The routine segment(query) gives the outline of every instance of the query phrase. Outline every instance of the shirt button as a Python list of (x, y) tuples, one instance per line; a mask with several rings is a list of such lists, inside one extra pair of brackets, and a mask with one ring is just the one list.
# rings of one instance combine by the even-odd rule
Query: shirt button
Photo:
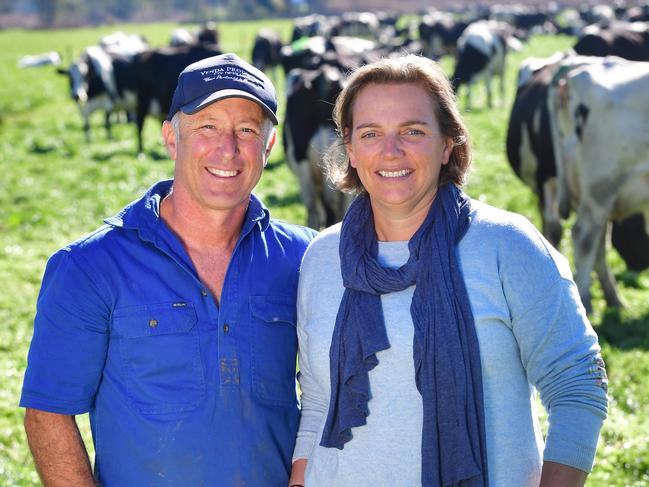
[(150, 322), (148, 323), (150, 328), (156, 328), (158, 324), (158, 321), (156, 319), (152, 319), (148, 321)]
[(205, 297), (209, 294), (208, 293), (205, 289), (202, 289), (201, 292), (202, 296)]
[(229, 331), (229, 326), (226, 322), (223, 326), (223, 331), (224, 333), (228, 333)]

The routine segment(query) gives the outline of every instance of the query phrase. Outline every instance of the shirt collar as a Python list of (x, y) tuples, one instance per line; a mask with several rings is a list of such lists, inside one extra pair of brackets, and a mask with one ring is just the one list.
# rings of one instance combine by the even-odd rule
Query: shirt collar
[[(151, 240), (161, 220), (159, 210), (162, 199), (172, 190), (173, 179), (159, 181), (151, 186), (142, 197), (129, 204), (114, 216), (104, 219), (105, 223), (114, 227), (138, 230), (143, 239)], [(242, 236), (250, 232), (255, 225), (259, 224), (261, 231), (265, 231), (270, 223), (270, 212), (264, 205), (260, 199), (253, 194), (251, 194), (242, 229)]]

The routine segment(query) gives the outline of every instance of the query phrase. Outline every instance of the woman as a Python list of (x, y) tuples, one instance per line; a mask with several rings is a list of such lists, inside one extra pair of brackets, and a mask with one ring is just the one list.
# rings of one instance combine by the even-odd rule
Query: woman
[[(344, 157), (329, 161), (330, 173), (340, 189), (358, 193), (342, 223), (323, 232), (308, 249), (302, 265), (298, 297), (299, 356), (302, 412), (290, 484), (310, 487), (363, 486), (582, 486), (593, 461), (600, 428), (607, 411), (606, 376), (596, 337), (585, 316), (567, 263), (525, 218), (469, 199), (460, 189), (469, 167), (471, 155), (467, 131), (459, 115), (450, 84), (434, 62), (414, 55), (376, 62), (356, 70), (337, 101), (333, 115), (344, 142)], [(549, 429), (544, 445), (535, 411), (535, 388), (549, 413)]]

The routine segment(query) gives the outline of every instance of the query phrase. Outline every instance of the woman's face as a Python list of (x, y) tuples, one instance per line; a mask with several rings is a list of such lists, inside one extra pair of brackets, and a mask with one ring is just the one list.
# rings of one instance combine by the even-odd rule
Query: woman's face
[(452, 150), (452, 141), (441, 134), (433, 109), (431, 98), (418, 83), (393, 83), (389, 84), (369, 84), (360, 90), (353, 105), (351, 134), (346, 145), (351, 165), (357, 170), (360, 180), (370, 196), (374, 211), (395, 211), (408, 213), (426, 208), (431, 204), (436, 194), (441, 166), (447, 164)]

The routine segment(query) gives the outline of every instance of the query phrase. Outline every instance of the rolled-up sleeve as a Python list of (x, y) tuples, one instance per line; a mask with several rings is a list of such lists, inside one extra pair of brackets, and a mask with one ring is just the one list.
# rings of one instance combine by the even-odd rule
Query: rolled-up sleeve
[(106, 293), (102, 290), (98, 279), (91, 276), (67, 247), (55, 253), (48, 262), (37, 303), (33, 338), (30, 346), (27, 365), (20, 402), (20, 406), (57, 413), (73, 415), (87, 412), (91, 408), (102, 375), (108, 344), (108, 325), (110, 314)]

